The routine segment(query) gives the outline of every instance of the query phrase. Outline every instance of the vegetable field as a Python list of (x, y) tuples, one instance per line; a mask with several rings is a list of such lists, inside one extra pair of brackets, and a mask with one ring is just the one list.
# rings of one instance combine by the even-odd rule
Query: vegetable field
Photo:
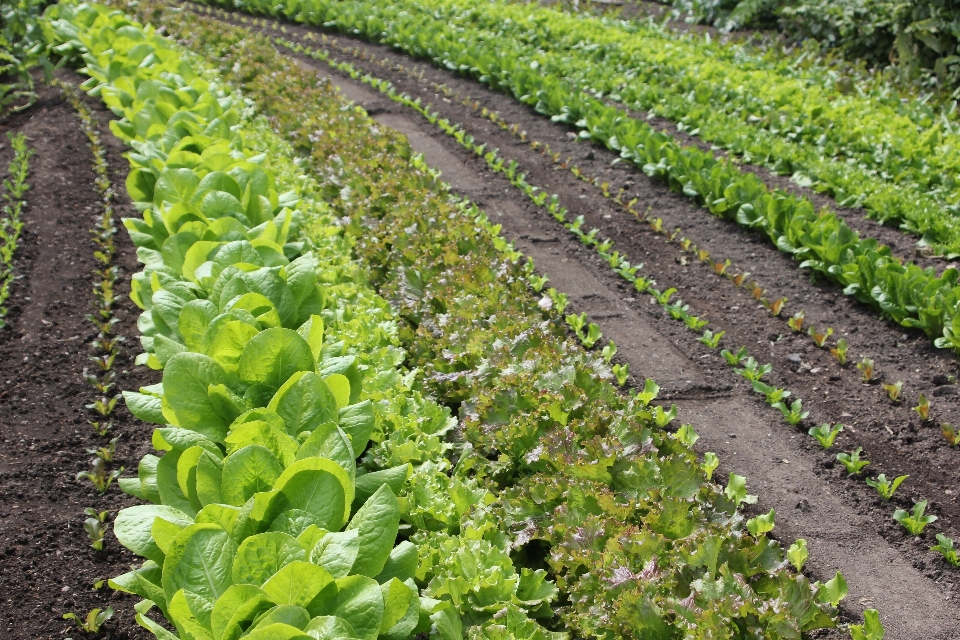
[(398, 640), (753, 639), (954, 640), (960, 637), (960, 509), (956, 473), (960, 451), (960, 185), (956, 177), (960, 125), (954, 104), (804, 47), (772, 47), (645, 17), (633, 7), (452, 0), (156, 0), (40, 3), (3, 4), (0, 166), (5, 168), (0, 230), (0, 636), (14, 638), (158, 638), (162, 640)]

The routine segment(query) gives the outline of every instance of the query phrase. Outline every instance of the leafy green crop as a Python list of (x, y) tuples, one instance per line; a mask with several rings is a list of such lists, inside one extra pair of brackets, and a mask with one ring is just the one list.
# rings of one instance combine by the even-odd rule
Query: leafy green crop
[(861, 460), (860, 455), (862, 451), (862, 447), (858, 447), (853, 451), (848, 453), (844, 452), (837, 454), (836, 459), (843, 464), (849, 475), (853, 476), (859, 474), (864, 467), (871, 463), (866, 460)]
[(806, 542), (804, 539), (797, 539), (790, 547), (787, 552), (787, 558), (797, 571), (801, 571), (808, 557)]
[(930, 549), (941, 554), (946, 561), (951, 565), (956, 567), (960, 567), (960, 557), (957, 550), (955, 549), (953, 540), (942, 534), (936, 534), (937, 544)]
[(823, 449), (831, 449), (838, 434), (843, 431), (844, 425), (838, 423), (832, 427), (828, 424), (824, 424), (818, 427), (812, 427), (807, 433), (814, 437)]
[(776, 402), (772, 406), (780, 410), (785, 420), (792, 425), (797, 425), (809, 415), (809, 411), (803, 411), (802, 406), (802, 400), (797, 398), (788, 406), (784, 401)]
[(875, 480), (868, 478), (865, 481), (867, 485), (875, 488), (880, 496), (885, 500), (889, 500), (903, 481), (907, 479), (910, 475), (904, 475), (898, 476), (892, 480), (887, 480), (885, 474), (879, 474)]
[(864, 612), (864, 625), (850, 625), (849, 628), (852, 640), (884, 640), (885, 631), (879, 619), (879, 613), (874, 609), (866, 609)]
[(893, 515), (893, 519), (900, 523), (910, 534), (916, 536), (921, 534), (927, 525), (937, 520), (937, 516), (924, 514), (927, 504), (926, 499), (915, 503), (910, 513), (901, 509), (897, 509)]
[(87, 615), (83, 618), (72, 612), (65, 613), (63, 616), (64, 619), (73, 621), (81, 630), (87, 633), (98, 633), (103, 625), (112, 618), (115, 612), (113, 608), (108, 606), (104, 611), (99, 608), (95, 608), (89, 611)]

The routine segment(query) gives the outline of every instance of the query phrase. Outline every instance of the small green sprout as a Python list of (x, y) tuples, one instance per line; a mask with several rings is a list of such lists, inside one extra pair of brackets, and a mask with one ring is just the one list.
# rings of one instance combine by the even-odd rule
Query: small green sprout
[(960, 444), (960, 431), (951, 424), (949, 423), (941, 423), (941, 430), (943, 435), (951, 447), (954, 447)]
[(751, 356), (741, 362), (743, 368), (739, 369), (735, 369), (735, 373), (751, 381), (759, 381), (761, 378), (772, 370), (772, 364), (768, 364), (761, 365)]
[(751, 535), (756, 538), (761, 536), (773, 530), (775, 526), (775, 510), (771, 509), (768, 513), (757, 516), (747, 521), (747, 528)]
[(844, 338), (840, 338), (837, 343), (836, 347), (832, 348), (830, 352), (837, 360), (840, 365), (842, 366), (846, 364), (846, 360), (848, 348), (847, 342)]
[(887, 480), (885, 474), (879, 474), (876, 480), (868, 478), (865, 481), (867, 485), (873, 487), (884, 500), (889, 500), (903, 481), (907, 479), (910, 475), (902, 475), (895, 478), (891, 481)]
[(922, 393), (919, 394), (918, 405), (912, 408), (920, 416), (922, 421), (928, 421), (930, 418), (929, 414), (930, 404), (927, 398)]
[(805, 316), (805, 312), (802, 310), (800, 310), (797, 312), (787, 320), (789, 327), (795, 332), (801, 332)]
[(939, 519), (934, 515), (924, 515), (925, 510), (928, 503), (926, 499), (915, 503), (910, 513), (901, 509), (896, 510), (893, 515), (893, 519), (902, 524), (907, 531), (912, 535), (917, 536), (921, 534), (927, 525)]
[(601, 355), (605, 363), (609, 364), (616, 353), (617, 353), (618, 349), (614, 341), (610, 340), (603, 348), (601, 352)]
[(728, 365), (735, 366), (739, 364), (743, 360), (750, 356), (749, 355), (745, 347), (742, 346), (735, 354), (725, 349), (721, 351), (721, 356), (724, 358)]
[(786, 422), (794, 426), (798, 424), (808, 416), (810, 412), (802, 410), (802, 400), (798, 398), (788, 407), (783, 401), (775, 403), (771, 406), (780, 410)]
[(821, 348), (825, 345), (826, 341), (833, 333), (833, 328), (827, 328), (825, 332), (820, 332), (816, 330), (816, 328), (811, 326), (808, 331), (808, 335), (812, 338), (817, 347)]
[(617, 364), (613, 365), (612, 370), (617, 382), (618, 386), (623, 386), (625, 385), (629, 375), (629, 364)]
[(872, 382), (875, 378), (875, 364), (872, 359), (864, 357), (857, 365), (857, 368), (862, 372), (862, 380), (867, 383)]
[(797, 571), (800, 572), (805, 564), (808, 557), (808, 553), (805, 539), (797, 539), (790, 547), (787, 552), (787, 557), (790, 562)]
[(704, 455), (704, 461), (701, 465), (701, 468), (706, 475), (708, 481), (712, 479), (712, 475), (713, 473), (719, 465), (719, 458), (714, 452), (706, 452)]
[(857, 449), (849, 453), (844, 452), (837, 455), (837, 460), (841, 462), (851, 476), (859, 474), (864, 467), (870, 464), (870, 461), (860, 459), (860, 455), (862, 451), (862, 447), (857, 447)]
[(74, 621), (82, 630), (88, 633), (98, 633), (101, 628), (114, 614), (114, 609), (108, 606), (104, 611), (99, 608), (95, 608), (90, 611), (84, 620), (72, 612), (65, 613), (62, 618)]
[(791, 395), (791, 392), (778, 387), (766, 384), (759, 380), (752, 381), (753, 390), (757, 393), (765, 395), (766, 400), (769, 404), (773, 405), (783, 400)]
[(873, 609), (868, 609), (864, 611), (864, 619), (865, 621), (863, 625), (849, 625), (848, 629), (851, 635), (851, 640), (883, 640), (885, 634), (885, 630), (880, 622), (877, 610)]
[(882, 384), (883, 389), (887, 392), (888, 396), (893, 402), (898, 403), (900, 402), (900, 396), (903, 386), (903, 381), (899, 381), (893, 384)]
[(844, 425), (838, 423), (832, 427), (828, 424), (824, 424), (818, 427), (813, 427), (809, 429), (808, 434), (814, 437), (823, 449), (831, 449), (838, 434), (843, 431)]
[(721, 338), (725, 335), (725, 331), (721, 331), (715, 334), (710, 330), (708, 329), (704, 331), (703, 336), (698, 339), (699, 342), (711, 348), (716, 348), (719, 344)]
[(82, 471), (76, 475), (77, 482), (83, 478), (88, 478), (100, 494), (105, 493), (108, 488), (123, 472), (123, 468), (118, 469), (111, 472), (107, 472), (105, 463), (101, 458), (97, 457), (91, 463), (91, 467), (90, 471)]
[(89, 517), (84, 521), (83, 526), (91, 541), (91, 547), (97, 551), (102, 551), (104, 546), (104, 537), (106, 532), (105, 523), (109, 511), (99, 511), (89, 507), (84, 510)]
[(955, 567), (960, 567), (960, 557), (954, 546), (953, 540), (942, 534), (936, 534), (937, 544), (929, 549), (939, 552), (949, 564)]

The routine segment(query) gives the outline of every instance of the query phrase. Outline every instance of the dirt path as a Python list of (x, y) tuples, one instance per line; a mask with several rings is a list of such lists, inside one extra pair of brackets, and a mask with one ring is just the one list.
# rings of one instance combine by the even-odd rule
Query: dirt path
[[(10, 301), (9, 326), (0, 331), (0, 554), (4, 568), (0, 572), (0, 637), (14, 639), (50, 639), (83, 633), (61, 618), (70, 610), (83, 617), (93, 607), (113, 606), (118, 611), (103, 637), (131, 639), (153, 637), (134, 623), (132, 601), (106, 587), (95, 591), (93, 582), (124, 573), (135, 560), (108, 532), (105, 551), (93, 552), (83, 528), (84, 507), (115, 511), (134, 502), (113, 485), (102, 498), (87, 481), (76, 482), (76, 473), (87, 468), (92, 457), (85, 450), (106, 444), (86, 422), (92, 417), (83, 405), (93, 400), (93, 390), (82, 377), (96, 332), (83, 315), (92, 311), (93, 244), (88, 231), (94, 226), (102, 204), (94, 185), (91, 153), (75, 112), (55, 88), (43, 87), (39, 104), (0, 128), (0, 133), (22, 131), (37, 154), (32, 158), (23, 235), (15, 266), (19, 279)], [(149, 445), (150, 428), (135, 421), (121, 405), (116, 412), (114, 435), (122, 434), (113, 465), (133, 469)], [(134, 249), (124, 233), (117, 234), (121, 272), (120, 334), (134, 336), (138, 311), (128, 298), (130, 274), (136, 269)], [(129, 339), (117, 361), (121, 388), (133, 388), (146, 383), (141, 372), (132, 372), (136, 342)], [(102, 126), (115, 186), (124, 184), (126, 161), (118, 154), (124, 149)], [(118, 193), (118, 214), (135, 214), (124, 193)], [(63, 77), (76, 82), (80, 77), (66, 72)]]
[[(647, 263), (640, 274), (656, 279), (660, 289), (673, 286), (698, 315), (706, 314), (713, 329), (729, 331), (723, 344), (732, 349), (744, 343), (759, 360), (775, 365), (769, 381), (792, 390), (812, 413), (801, 429), (788, 427), (714, 352), (696, 342), (696, 336), (626, 286), (589, 250), (577, 243), (553, 219), (422, 118), (321, 63), (301, 61), (333, 79), (348, 97), (360, 103), (383, 124), (400, 130), (456, 190), (481, 205), (556, 288), (569, 294), (574, 312), (585, 311), (620, 348), (618, 358), (630, 364), (634, 383), (653, 376), (664, 387), (661, 396), (681, 406), (681, 421), (693, 423), (701, 437), (698, 448), (720, 454), (722, 474), (732, 471), (748, 476), (750, 490), (761, 495), (757, 511), (777, 510), (777, 537), (788, 544), (798, 537), (806, 538), (811, 549), (810, 573), (823, 581), (840, 569), (851, 587), (845, 610), (854, 616), (870, 606), (880, 609), (890, 639), (960, 638), (960, 619), (951, 602), (960, 574), (928, 550), (936, 531), (957, 537), (960, 515), (950, 470), (956, 467), (957, 451), (946, 448), (937, 428), (923, 425), (910, 409), (919, 390), (931, 397), (937, 421), (959, 414), (955, 386), (941, 383), (958, 368), (954, 356), (931, 348), (925, 338), (878, 320), (869, 310), (842, 296), (830, 284), (812, 283), (786, 256), (730, 224), (716, 219), (631, 167), (610, 164), (616, 156), (600, 148), (573, 142), (564, 130), (505, 97), (377, 46), (350, 40), (340, 40), (360, 57), (329, 51), (425, 102), (508, 159), (517, 159), (530, 182), (560, 196), (563, 205), (586, 218), (585, 229), (597, 227), (633, 260)], [(804, 308), (809, 324), (832, 327), (849, 341), (852, 361), (865, 354), (875, 359), (888, 380), (904, 380), (906, 402), (895, 407), (877, 385), (863, 385), (853, 365), (841, 369), (827, 352), (816, 348), (807, 336), (793, 336), (785, 323), (759, 306), (752, 296), (698, 264), (681, 264), (679, 248), (613, 208), (598, 190), (557, 169), (553, 162), (456, 99), (468, 96), (527, 132), (528, 139), (543, 141), (593, 175), (601, 175), (617, 188), (623, 184), (671, 228), (682, 226), (684, 235), (719, 259), (728, 257), (755, 276), (772, 297), (789, 296), (788, 313)], [(912, 475), (891, 503), (881, 503), (861, 480), (848, 480), (834, 460), (835, 452), (861, 446), (879, 473)], [(931, 500), (929, 509), (941, 517), (919, 540), (907, 537), (889, 515), (920, 497)], [(825, 454), (805, 432), (811, 425), (829, 421), (849, 424), (834, 450)], [(307, 31), (288, 24), (286, 38)], [(453, 94), (440, 94), (435, 85), (444, 84)], [(370, 60), (390, 59), (391, 69)]]

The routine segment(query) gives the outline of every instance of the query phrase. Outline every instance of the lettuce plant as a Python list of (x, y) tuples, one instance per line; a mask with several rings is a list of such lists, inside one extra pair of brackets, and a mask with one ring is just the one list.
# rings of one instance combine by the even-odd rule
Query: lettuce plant
[(89, 538), (91, 543), (91, 547), (96, 551), (102, 551), (104, 547), (104, 538), (106, 531), (105, 522), (109, 511), (99, 511), (88, 507), (83, 511), (89, 516), (84, 522), (83, 527)]
[(772, 370), (772, 364), (769, 363), (761, 365), (751, 356), (739, 362), (743, 368), (733, 370), (739, 375), (752, 382), (760, 381), (762, 377)]
[(742, 346), (736, 353), (731, 352), (725, 349), (721, 350), (721, 355), (725, 360), (728, 365), (735, 366), (740, 364), (740, 362), (749, 357), (746, 347)]
[(775, 405), (791, 395), (791, 392), (781, 388), (766, 384), (759, 380), (753, 380), (752, 385), (753, 391), (764, 395), (768, 404)]
[(90, 470), (79, 472), (76, 476), (77, 482), (85, 478), (89, 480), (97, 491), (101, 494), (105, 493), (114, 480), (120, 477), (123, 471), (123, 467), (109, 472), (104, 461), (101, 457), (96, 457), (91, 461)]
[(805, 312), (801, 309), (791, 316), (787, 321), (790, 329), (797, 333), (801, 332), (805, 316)]
[(74, 613), (70, 612), (64, 614), (63, 618), (74, 622), (81, 630), (87, 633), (94, 634), (98, 633), (104, 624), (113, 617), (115, 612), (113, 608), (108, 606), (106, 609), (95, 608), (88, 612), (86, 616), (82, 618)]
[(885, 630), (880, 621), (878, 611), (874, 609), (866, 609), (864, 612), (864, 625), (852, 624), (848, 627), (852, 640), (884, 640)]
[(931, 550), (938, 552), (949, 564), (955, 567), (960, 567), (960, 556), (954, 546), (953, 540), (943, 534), (935, 534), (938, 544), (931, 547)]
[(952, 423), (941, 423), (941, 431), (944, 437), (950, 446), (954, 447), (960, 444), (960, 431), (951, 424)]
[(928, 524), (936, 521), (938, 517), (934, 515), (925, 515), (925, 510), (928, 503), (925, 499), (915, 503), (910, 512), (898, 508), (893, 515), (893, 519), (901, 524), (911, 535), (916, 536), (921, 534)]
[(809, 415), (809, 411), (803, 411), (802, 406), (802, 400), (797, 398), (788, 407), (784, 401), (777, 402), (772, 405), (775, 408), (779, 409), (783, 416), (785, 421), (792, 425), (797, 425)]
[(618, 386), (623, 386), (625, 385), (629, 375), (629, 366), (628, 362), (623, 364), (617, 364), (613, 365), (612, 370)]
[(862, 447), (858, 447), (853, 451), (848, 453), (844, 452), (837, 454), (836, 458), (845, 468), (850, 476), (857, 475), (866, 466), (871, 463), (866, 460), (861, 460), (860, 455), (862, 451)]
[(875, 364), (872, 359), (865, 357), (857, 364), (857, 367), (861, 372), (863, 382), (869, 383), (875, 381)]
[(813, 427), (809, 429), (808, 434), (814, 437), (823, 449), (831, 449), (838, 434), (843, 431), (844, 425), (838, 423), (832, 427), (828, 424), (824, 424), (818, 427)]
[(930, 404), (927, 398), (920, 392), (917, 405), (911, 409), (916, 412), (920, 417), (922, 421), (928, 421), (930, 418), (929, 412), (930, 408)]
[(899, 381), (893, 384), (882, 384), (883, 389), (886, 391), (890, 400), (896, 403), (900, 403), (900, 396), (903, 386), (903, 381)]
[(822, 348), (825, 344), (827, 339), (833, 334), (833, 328), (828, 328), (823, 332), (816, 330), (816, 328), (811, 326), (808, 330), (808, 334), (813, 340), (817, 347)]
[(793, 566), (798, 572), (802, 570), (808, 557), (807, 545), (805, 539), (797, 539), (789, 548), (787, 552), (787, 558)]
[(873, 487), (884, 500), (890, 500), (901, 483), (907, 479), (910, 475), (902, 475), (897, 477), (892, 480), (887, 480), (885, 474), (879, 474), (875, 480), (868, 478), (865, 481), (867, 485)]
[(841, 366), (846, 364), (848, 346), (846, 341), (844, 338), (840, 338), (837, 342), (836, 346), (829, 351), (836, 359)]
[(719, 344), (720, 341), (725, 334), (725, 331), (714, 333), (711, 330), (705, 329), (703, 335), (697, 340), (710, 348), (716, 348)]

